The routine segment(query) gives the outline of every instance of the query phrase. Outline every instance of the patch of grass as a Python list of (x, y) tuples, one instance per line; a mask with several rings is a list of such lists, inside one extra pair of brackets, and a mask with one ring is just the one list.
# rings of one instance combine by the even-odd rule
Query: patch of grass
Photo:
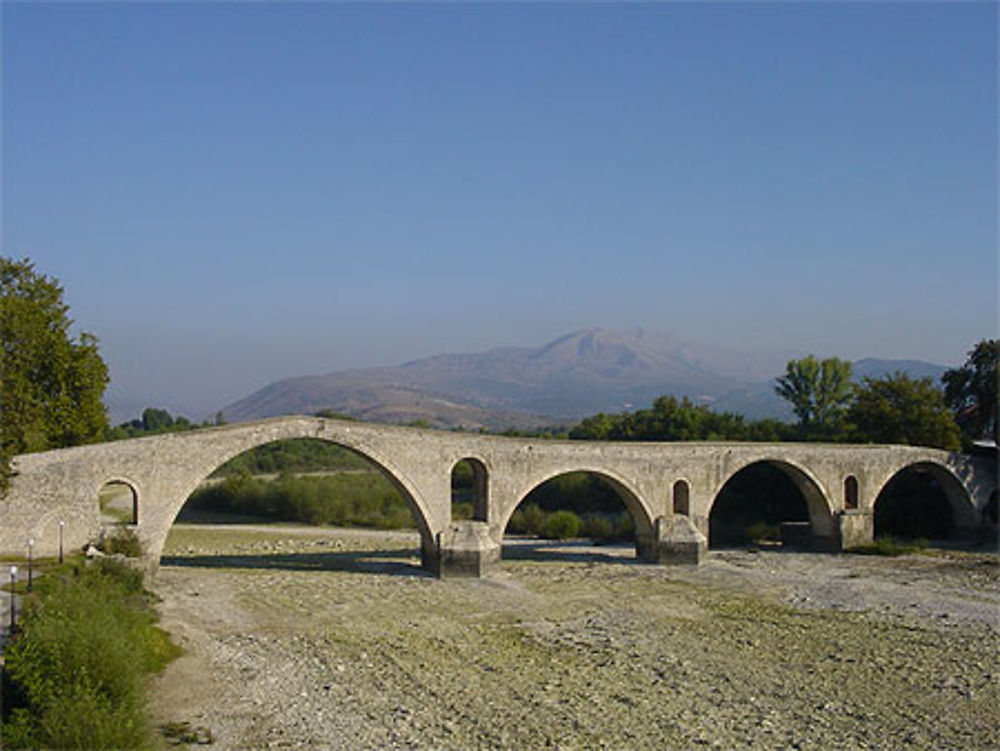
[(881, 536), (871, 543), (861, 545), (851, 548), (846, 552), (863, 555), (896, 556), (920, 553), (927, 548), (929, 542), (925, 539), (919, 539), (911, 541), (906, 541), (888, 536)]

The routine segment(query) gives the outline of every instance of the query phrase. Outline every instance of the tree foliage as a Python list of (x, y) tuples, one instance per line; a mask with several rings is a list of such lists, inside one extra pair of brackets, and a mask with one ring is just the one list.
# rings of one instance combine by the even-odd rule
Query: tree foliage
[(945, 385), (944, 398), (946, 403), (955, 413), (957, 422), (969, 440), (988, 438), (998, 443), (998, 417), (1000, 413), (1000, 402), (998, 398), (998, 380), (1000, 376), (1000, 339), (987, 340), (983, 339), (969, 352), (966, 362), (962, 367), (946, 371), (941, 378)]
[(928, 446), (950, 450), (958, 450), (961, 444), (959, 429), (945, 403), (943, 395), (930, 378), (912, 379), (904, 373), (897, 372), (879, 379), (868, 377), (855, 390), (854, 398), (847, 415), (852, 439), (864, 442)]
[(201, 426), (197, 425), (184, 416), (173, 416), (166, 409), (148, 407), (144, 409), (140, 419), (134, 419), (120, 424), (108, 429), (105, 436), (107, 440), (117, 440), (171, 432), (176, 432), (194, 429), (198, 427), (206, 427), (210, 424), (206, 421)]
[(17, 454), (97, 441), (103, 437), (108, 420), (101, 399), (108, 380), (107, 367), (98, 352), (96, 337), (84, 332), (74, 336), (70, 331), (72, 323), (63, 299), (63, 289), (55, 279), (36, 272), (28, 259), (17, 261), (0, 256), (0, 405), (0, 490), (6, 489), (11, 473), (10, 461)]
[(599, 413), (585, 419), (570, 431), (569, 438), (589, 440), (637, 440), (660, 441), (730, 440), (776, 441), (788, 440), (793, 436), (789, 426), (776, 420), (746, 421), (742, 415), (726, 412), (718, 413), (703, 405), (696, 405), (686, 397), (679, 400), (672, 396), (662, 396), (657, 398), (649, 409), (613, 414)]
[(811, 355), (804, 358), (788, 361), (785, 375), (776, 378), (775, 392), (790, 402), (797, 417), (804, 437), (809, 438), (833, 438), (839, 429), (841, 419), (852, 395), (851, 384), (851, 363), (834, 357), (820, 360)]

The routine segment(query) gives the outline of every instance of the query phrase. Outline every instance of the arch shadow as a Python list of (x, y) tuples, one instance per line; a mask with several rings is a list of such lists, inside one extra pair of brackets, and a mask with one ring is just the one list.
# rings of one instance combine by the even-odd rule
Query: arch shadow
[(185, 568), (254, 570), (315, 571), (335, 571), (358, 574), (375, 574), (408, 577), (432, 577), (431, 573), (407, 560), (413, 557), (414, 550), (409, 548), (390, 550), (330, 552), (261, 554), (246, 555), (236, 554), (185, 556), (170, 555), (161, 557), (161, 566), (173, 566)]
[(783, 523), (782, 539), (786, 539), (794, 546), (819, 550), (834, 549), (835, 523), (831, 504), (818, 479), (805, 468), (785, 460), (770, 458), (761, 458), (746, 463), (732, 471), (721, 484), (712, 499), (705, 516), (709, 521), (709, 532), (711, 532), (712, 517), (720, 497), (732, 487), (732, 483), (747, 471), (762, 466), (776, 469), (789, 481), (804, 502), (808, 523), (808, 530), (800, 527), (796, 520), (788, 520), (791, 524)]
[[(932, 461), (919, 461), (900, 467), (880, 487), (873, 503), (873, 509), (876, 534), (890, 534), (946, 539), (975, 529), (979, 521), (974, 502), (962, 481), (947, 467)], [(914, 519), (908, 524), (904, 516), (929, 516), (929, 519)], [(909, 529), (925, 532), (917, 535), (907, 535)]]

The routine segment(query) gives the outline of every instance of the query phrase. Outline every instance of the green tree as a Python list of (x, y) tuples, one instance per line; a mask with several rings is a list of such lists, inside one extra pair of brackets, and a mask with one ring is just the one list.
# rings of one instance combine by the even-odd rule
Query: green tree
[(777, 378), (776, 393), (790, 402), (799, 421), (799, 426), (805, 438), (826, 437), (834, 437), (839, 429), (844, 412), (852, 394), (851, 383), (851, 363), (834, 357), (820, 360), (811, 355), (804, 358), (788, 361), (785, 375)]
[(56, 279), (37, 273), (29, 259), (17, 261), (0, 256), (0, 491), (6, 491), (11, 473), (11, 459), (17, 454), (101, 440), (107, 425), (107, 415), (101, 399), (108, 380), (107, 369), (98, 352), (96, 338), (86, 332), (74, 337), (69, 331), (72, 324), (63, 300), (63, 290)]
[(1000, 339), (987, 340), (983, 339), (969, 352), (966, 362), (961, 368), (947, 370), (942, 377), (945, 403), (954, 411), (956, 420), (968, 440), (990, 438), (998, 443), (998, 416), (1000, 409), (998, 398), (998, 380), (1000, 376)]
[(933, 447), (957, 451), (961, 445), (959, 429), (945, 403), (943, 395), (930, 378), (912, 379), (904, 373), (897, 372), (879, 379), (868, 377), (855, 390), (854, 399), (847, 414), (853, 439), (864, 442), (915, 445)]
[(167, 410), (155, 408), (147, 408), (143, 411), (141, 420), (143, 431), (150, 433), (168, 432), (174, 425), (174, 418)]

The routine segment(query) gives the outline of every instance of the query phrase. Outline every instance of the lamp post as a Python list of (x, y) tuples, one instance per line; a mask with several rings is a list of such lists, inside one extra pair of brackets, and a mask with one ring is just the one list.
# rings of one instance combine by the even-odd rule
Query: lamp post
[(33, 589), (32, 572), (33, 550), (35, 543), (34, 538), (29, 538), (27, 542), (28, 546), (28, 575), (26, 591), (30, 593)]
[(11, 585), (10, 594), (10, 633), (13, 634), (15, 627), (16, 619), (15, 588), (17, 577), (17, 565), (11, 565), (9, 569)]
[(60, 520), (59, 525), (59, 555), (58, 560), (61, 565), (64, 559), (63, 550), (63, 541), (65, 522)]

